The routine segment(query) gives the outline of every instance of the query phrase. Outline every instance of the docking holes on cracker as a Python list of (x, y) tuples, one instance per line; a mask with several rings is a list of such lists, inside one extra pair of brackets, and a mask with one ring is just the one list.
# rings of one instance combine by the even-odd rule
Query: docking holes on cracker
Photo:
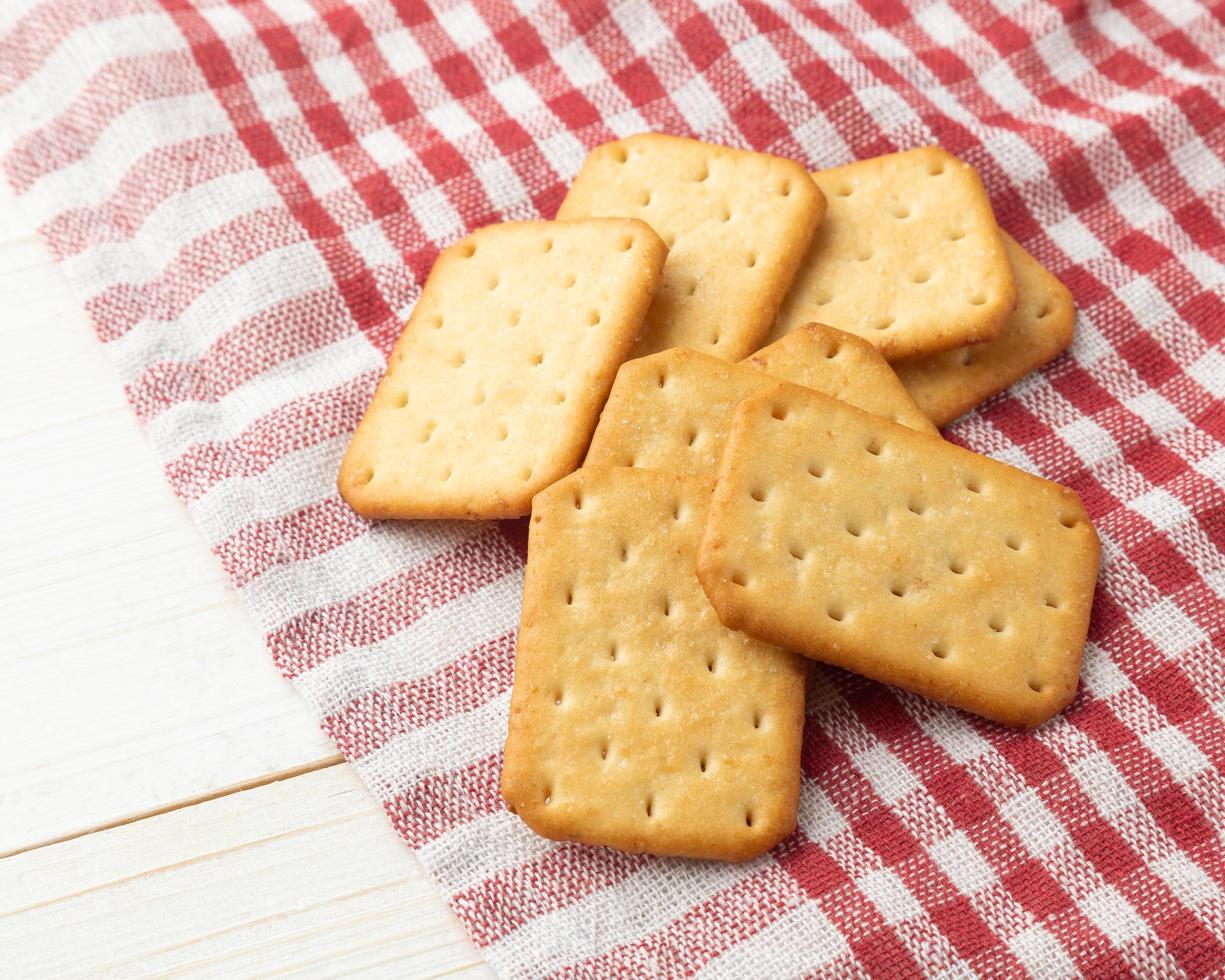
[(1060, 354), (1072, 341), (1076, 312), (1070, 291), (1006, 233), (1002, 233), (1019, 294), (1018, 304), (995, 339), (959, 349), (896, 362), (894, 367), (900, 380), (934, 424), (942, 427)]
[(722, 627), (694, 574), (695, 552), (710, 492), (710, 482), (654, 471), (586, 466), (538, 495), (533, 504), (524, 595), (501, 790), (509, 806), (536, 832), (546, 837), (664, 855), (746, 860), (772, 847), (795, 828), (806, 671), (802, 658)]
[(528, 514), (533, 495), (579, 465), (615, 374), (638, 333), (665, 261), (666, 247), (645, 223), (627, 219), (589, 219), (576, 221), (508, 223), (480, 229), (441, 253), (344, 459), (338, 482), (343, 497), (358, 513), (371, 518), (508, 518)]
[(838, 399), (863, 410), (922, 432), (937, 435), (938, 431), (876, 348), (862, 338), (823, 324), (811, 323), (792, 331), (744, 361), (776, 378), (803, 386)]
[[(781, 380), (803, 379), (807, 386), (933, 435), (938, 431), (919, 409), (878, 352), (859, 338), (814, 325), (812, 330), (797, 331), (738, 365), (692, 350), (674, 349), (628, 361), (620, 368), (594, 434), (585, 464), (630, 466), (714, 478), (735, 407), (745, 396), (774, 387)], [(777, 377), (764, 373), (774, 367)]]
[(862, 161), (812, 174), (828, 200), (828, 211), (776, 319), (770, 337), (776, 339), (812, 320), (863, 336), (891, 360), (950, 349), (996, 337), (1016, 303), (1016, 289), (990, 203), (976, 170), (938, 147), (925, 147)]
[(761, 345), (825, 209), (825, 198), (800, 163), (772, 156), (658, 134), (642, 134), (600, 146), (591, 152), (561, 206), (557, 217), (620, 216), (639, 218), (652, 226), (670, 248), (662, 279), (633, 353), (636, 357), (675, 347), (693, 348), (735, 362)]
[(790, 384), (746, 398), (735, 412), (698, 555), (698, 577), (726, 627), (1012, 726), (1035, 727), (1068, 705), (1076, 688), (1099, 560), (1099, 540), (1077, 495), (1071, 490)]

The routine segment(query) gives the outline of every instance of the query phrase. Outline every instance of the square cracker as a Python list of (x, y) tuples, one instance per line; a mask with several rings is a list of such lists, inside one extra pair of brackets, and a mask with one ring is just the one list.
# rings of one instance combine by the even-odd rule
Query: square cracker
[(736, 410), (698, 555), (698, 575), (724, 625), (834, 665), (913, 691), (1008, 725), (1035, 727), (1066, 706), (1075, 693), (1098, 565), (1099, 541), (1075, 492), (930, 436), (922, 435), (797, 386), (782, 385), (746, 399)]
[[(812, 388), (891, 418), (904, 418), (904, 424), (934, 436), (938, 431), (915, 405), (886, 362), (866, 342), (828, 328), (798, 331), (738, 365), (689, 349), (673, 349), (625, 362), (620, 368), (592, 439), (584, 465), (609, 465), (654, 469), (714, 479), (736, 404), (750, 395), (773, 387), (781, 380), (801, 379)], [(780, 377), (772, 377), (753, 365), (759, 359), (779, 367)]]
[(954, 348), (995, 337), (1017, 301), (1011, 271), (986, 192), (975, 169), (935, 146), (869, 159), (812, 175), (829, 202), (828, 211), (769, 335), (772, 341), (814, 319), (867, 338), (890, 360)]
[(598, 467), (581, 469), (538, 495), (533, 504), (523, 605), (502, 781), (503, 798), (533, 830), (545, 837), (606, 845), (625, 851), (734, 860), (746, 860), (772, 847), (795, 828), (806, 671), (802, 658), (722, 628), (694, 575), (694, 556), (711, 487), (708, 482), (653, 471)]
[(802, 326), (760, 350), (742, 363), (749, 364), (781, 380), (801, 385), (838, 399), (872, 414), (891, 420), (917, 431), (938, 435), (938, 431), (900, 382), (894, 371), (874, 346), (862, 338), (823, 324), (813, 323)]
[(372, 518), (507, 518), (528, 514), (533, 495), (579, 465), (616, 371), (637, 334), (666, 258), (665, 246), (645, 223), (626, 219), (591, 219), (582, 221), (509, 223), (481, 228), (440, 254), (342, 464), (338, 484), (342, 496), (359, 513)]
[(944, 426), (1062, 352), (1072, 341), (1076, 310), (1069, 290), (1006, 233), (1001, 232), (1014, 274), (1019, 297), (1016, 307), (995, 339), (959, 349), (896, 362), (893, 369), (921, 408), (937, 426)]
[(625, 362), (619, 370), (591, 442), (584, 465), (606, 465), (655, 469), (712, 479), (715, 475), (735, 406), (748, 395), (774, 387), (778, 381), (753, 368), (687, 349), (673, 349)]
[(641, 134), (595, 148), (589, 155), (560, 208), (558, 218), (623, 215), (648, 221), (670, 247), (662, 281), (632, 355), (640, 356), (679, 346), (738, 361), (757, 348), (766, 334), (825, 209), (824, 197), (800, 164), (782, 158), (658, 134)]

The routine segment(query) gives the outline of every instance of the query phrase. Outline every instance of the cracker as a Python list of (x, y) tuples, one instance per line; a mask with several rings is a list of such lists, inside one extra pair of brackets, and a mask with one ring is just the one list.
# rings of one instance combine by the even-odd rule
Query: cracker
[(938, 431), (917, 407), (878, 353), (863, 341), (824, 327), (817, 331), (798, 331), (738, 365), (692, 350), (674, 349), (627, 361), (621, 366), (591, 441), (585, 464), (637, 467), (711, 478), (716, 474), (735, 406), (749, 395), (774, 387), (779, 381), (752, 364), (759, 358), (778, 367), (782, 380), (800, 379), (815, 389), (892, 418), (905, 417), (905, 424), (932, 435)]
[(806, 669), (802, 658), (722, 628), (694, 575), (694, 555), (710, 491), (708, 482), (653, 471), (586, 467), (538, 495), (533, 503), (523, 607), (502, 780), (503, 798), (533, 830), (545, 837), (605, 845), (631, 852), (743, 860), (769, 849), (795, 828)]
[(900, 379), (919, 405), (935, 424), (942, 427), (1061, 353), (1072, 343), (1076, 311), (1070, 291), (1006, 233), (1001, 232), (1014, 274), (1020, 300), (996, 339), (950, 351), (897, 362), (893, 365)]
[(833, 664), (1010, 725), (1034, 728), (1067, 705), (1075, 693), (1099, 558), (1099, 540), (1075, 492), (946, 442), (922, 435), (797, 386), (784, 385), (746, 399), (736, 410), (698, 555), (698, 575), (724, 625)]
[(1016, 302), (1016, 291), (990, 203), (975, 169), (935, 146), (870, 159), (812, 175), (829, 202), (828, 211), (770, 333), (772, 341), (814, 319), (864, 337), (890, 360), (955, 348), (996, 337)]
[(729, 360), (739, 360), (757, 348), (766, 334), (825, 209), (824, 198), (801, 165), (785, 159), (666, 135), (642, 134), (593, 149), (559, 209), (559, 218), (614, 215), (640, 218), (650, 224), (668, 244), (669, 256), (664, 275), (632, 356), (641, 356), (674, 347), (698, 349)]
[(894, 421), (917, 431), (938, 435), (938, 431), (900, 382), (894, 371), (874, 346), (862, 338), (823, 324), (813, 323), (802, 326), (760, 350), (744, 362), (782, 380), (801, 385), (838, 399), (872, 414)]
[(620, 368), (595, 431), (584, 465), (609, 465), (654, 469), (714, 479), (735, 406), (748, 395), (776, 386), (777, 380), (749, 366), (729, 363), (711, 355), (685, 349), (673, 349), (625, 362)]
[(443, 251), (393, 352), (387, 370), (343, 460), (338, 483), (343, 498), (359, 513), (372, 518), (505, 518), (528, 514), (533, 495), (579, 465), (616, 371), (639, 330), (666, 257), (665, 246), (645, 223), (625, 219), (591, 219), (582, 221), (510, 223), (483, 228)]

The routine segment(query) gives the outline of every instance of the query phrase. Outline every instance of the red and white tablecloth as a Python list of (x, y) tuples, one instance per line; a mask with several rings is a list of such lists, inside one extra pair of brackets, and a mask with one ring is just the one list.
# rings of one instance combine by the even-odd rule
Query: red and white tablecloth
[[(1225, 409), (1225, 10), (1182, 0), (1125, 3), (921, 0), (910, 9), (882, 0), (803, 6), (713, 1), (480, 3), (398, 0), (6, 0), (0, 8), (0, 155), (5, 173), (78, 292), (172, 481), (265, 632), (269, 649), (433, 874), (489, 961), (508, 976), (979, 974), (1205, 976), (1225, 960)], [(1017, 734), (840, 672), (820, 671), (809, 702), (799, 829), (769, 855), (744, 867), (651, 858), (538, 840), (502, 807), (497, 790), (524, 554), (523, 524), (371, 523), (352, 515), (333, 488), (339, 458), (437, 250), (475, 225), (552, 214), (589, 146), (648, 128), (765, 150), (819, 167), (935, 141), (979, 167), (1003, 225), (1071, 287), (1080, 311), (1073, 351), (952, 427), (949, 438), (1077, 489), (1104, 539), (1103, 563), (1080, 692), (1071, 710), (1033, 735)]]

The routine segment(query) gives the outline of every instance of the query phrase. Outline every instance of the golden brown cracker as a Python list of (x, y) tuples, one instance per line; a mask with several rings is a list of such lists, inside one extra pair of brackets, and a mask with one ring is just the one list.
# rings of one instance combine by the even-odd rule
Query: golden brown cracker
[(1014, 275), (1019, 297), (1017, 305), (996, 339), (954, 350), (896, 362), (893, 369), (923, 411), (941, 428), (1055, 357), (1071, 344), (1075, 321), (1075, 308), (1070, 291), (1012, 238), (1001, 231)]
[(655, 854), (745, 860), (770, 848), (794, 829), (798, 796), (805, 673), (803, 659), (723, 628), (694, 576), (694, 555), (711, 489), (708, 482), (653, 471), (587, 466), (539, 494), (533, 504), (525, 585), (501, 792), (514, 811), (542, 836)]
[(769, 335), (772, 341), (812, 320), (863, 336), (891, 360), (955, 348), (996, 337), (1016, 302), (1016, 290), (988, 197), (975, 169), (938, 147), (925, 147), (857, 162), (812, 174), (828, 200), (828, 210)]
[(584, 465), (611, 465), (655, 469), (713, 479), (735, 406), (746, 396), (774, 386), (778, 381), (753, 368), (687, 349), (673, 349), (625, 362), (619, 370), (593, 437)]
[(1075, 694), (1098, 564), (1100, 543), (1075, 492), (972, 452), (888, 422), (798, 386), (782, 385), (742, 401), (735, 414), (698, 555), (698, 576), (725, 626), (836, 665), (1010, 725), (1034, 728), (1066, 706)]
[(881, 356), (863, 341), (827, 328), (818, 332), (799, 331), (738, 365), (692, 350), (674, 349), (627, 361), (621, 366), (591, 442), (584, 465), (630, 466), (714, 478), (736, 404), (751, 394), (773, 387), (779, 381), (754, 365), (758, 357), (776, 366), (783, 380), (802, 377), (815, 389), (892, 418), (904, 418), (907, 425), (935, 436), (937, 430), (917, 407)]
[(622, 216), (639, 218), (653, 226), (670, 249), (660, 286), (632, 354), (636, 357), (675, 347), (697, 349), (735, 362), (761, 345), (825, 209), (824, 197), (800, 164), (777, 157), (660, 134), (639, 134), (592, 150), (561, 206), (557, 217)]
[(509, 223), (481, 228), (440, 254), (342, 464), (338, 484), (344, 498), (357, 512), (372, 518), (505, 518), (528, 514), (533, 495), (575, 468), (581, 460), (616, 371), (638, 332), (667, 254), (659, 238), (645, 223), (627, 219), (591, 219), (578, 221)]
[(801, 385), (838, 399), (863, 410), (922, 432), (937, 435), (938, 431), (900, 382), (889, 364), (874, 346), (862, 338), (823, 324), (812, 323), (800, 327), (760, 350), (742, 363), (749, 364), (781, 380)]

